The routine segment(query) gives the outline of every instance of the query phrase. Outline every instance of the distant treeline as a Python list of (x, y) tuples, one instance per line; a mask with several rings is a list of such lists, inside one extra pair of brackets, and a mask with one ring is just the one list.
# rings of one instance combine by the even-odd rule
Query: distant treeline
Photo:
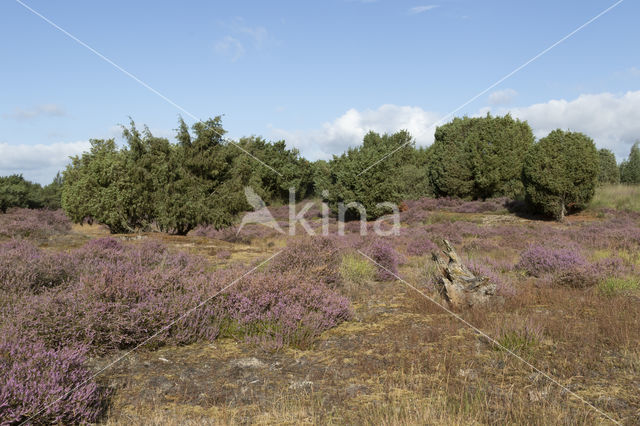
[[(427, 148), (417, 147), (407, 130), (389, 134), (367, 133), (361, 145), (329, 160), (307, 161), (294, 149), (288, 149), (284, 141), (272, 142), (253, 136), (234, 141), (225, 139), (220, 117), (196, 123), (190, 128), (183, 120), (179, 120), (175, 143), (152, 134), (147, 127), (140, 131), (133, 122), (122, 130), (126, 145), (119, 149), (114, 140), (92, 139), (90, 151), (74, 158), (62, 175), (44, 189), (17, 176), (0, 180), (0, 200), (3, 210), (11, 206), (56, 208), (58, 202), (73, 221), (96, 220), (118, 233), (154, 228), (164, 232), (185, 234), (198, 225), (212, 225), (219, 228), (232, 224), (238, 213), (252, 209), (245, 198), (244, 187), (249, 186), (269, 205), (288, 203), (292, 187), (297, 200), (315, 196), (326, 200), (335, 214), (341, 204), (357, 203), (365, 209), (369, 220), (391, 211), (387, 203), (399, 203), (403, 200), (444, 196), (475, 200), (501, 196), (526, 200), (532, 211), (557, 218), (581, 209), (589, 202), (598, 183), (640, 183), (640, 146), (635, 143), (628, 159), (618, 166), (614, 154), (606, 149), (597, 150), (592, 139), (581, 133), (556, 130), (537, 142), (528, 123), (507, 116), (495, 117), (489, 115), (476, 118), (457, 118), (436, 129), (434, 143)], [(356, 204), (347, 207), (347, 218), (359, 217), (360, 212)], [(18, 179), (30, 195), (17, 197), (15, 186)]]
[(54, 179), (53, 182), (43, 187), (39, 183), (34, 183), (24, 179), (22, 175), (13, 175), (0, 177), (0, 212), (4, 213), (11, 207), (30, 208), (61, 209), (62, 177), (59, 172)]

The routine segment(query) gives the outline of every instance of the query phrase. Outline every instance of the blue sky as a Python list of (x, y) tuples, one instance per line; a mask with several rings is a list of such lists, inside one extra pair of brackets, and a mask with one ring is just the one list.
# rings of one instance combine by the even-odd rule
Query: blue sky
[[(432, 123), (616, 2), (611, 0), (551, 1), (487, 1), (455, 0), (427, 1), (399, 0), (249, 1), (219, 2), (114, 1), (104, 2), (23, 0), (28, 5), (201, 119), (224, 113), (223, 123), (232, 138), (255, 134), (272, 139), (283, 138), (311, 159), (326, 158), (359, 141), (366, 130), (392, 131), (408, 127), (419, 144), (428, 145), (432, 139)], [(90, 138), (117, 137), (119, 123), (127, 123), (130, 115), (139, 125), (146, 124), (158, 135), (171, 137), (179, 114), (194, 120), (12, 0), (4, 0), (0, 7), (0, 175), (17, 172), (46, 184), (66, 162), (66, 157), (84, 150)], [(591, 134), (598, 146), (611, 148), (622, 160), (635, 139), (640, 139), (640, 27), (640, 3), (627, 0), (456, 114), (511, 113), (529, 121), (538, 137), (558, 126)]]

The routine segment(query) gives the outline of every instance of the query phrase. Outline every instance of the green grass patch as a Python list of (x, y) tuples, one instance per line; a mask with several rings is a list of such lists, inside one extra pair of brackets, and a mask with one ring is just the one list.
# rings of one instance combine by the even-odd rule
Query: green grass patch
[(589, 209), (594, 210), (605, 208), (627, 211), (640, 212), (640, 185), (604, 185), (597, 188), (595, 195), (590, 204)]
[(598, 288), (601, 293), (606, 296), (612, 296), (620, 294), (637, 290), (640, 288), (640, 284), (637, 278), (626, 277), (624, 278), (612, 277), (605, 280), (599, 284)]
[(343, 258), (340, 267), (340, 274), (344, 280), (357, 284), (361, 284), (374, 279), (375, 275), (375, 270), (374, 265), (365, 258), (363, 256), (351, 253), (347, 253)]
[(504, 350), (504, 348), (514, 352), (518, 351), (521, 352), (528, 352), (534, 348), (538, 342), (537, 338), (531, 333), (529, 333), (524, 330), (513, 330), (502, 334), (496, 341), (503, 347), (495, 347), (499, 350)]

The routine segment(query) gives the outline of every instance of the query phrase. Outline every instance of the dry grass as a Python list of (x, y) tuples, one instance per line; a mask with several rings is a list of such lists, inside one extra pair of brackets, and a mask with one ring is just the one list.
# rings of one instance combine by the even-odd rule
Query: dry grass
[[(140, 353), (108, 371), (102, 380), (116, 389), (106, 424), (198, 425), (203, 424), (360, 424), (367, 425), (492, 424), (553, 425), (610, 423), (607, 418), (480, 335), (399, 281), (374, 282), (371, 268), (350, 254), (342, 264), (345, 288), (354, 305), (356, 318), (324, 333), (310, 348), (304, 350), (288, 348), (273, 353), (242, 341), (223, 339), (216, 342)], [(489, 308), (459, 312), (464, 318), (601, 410), (625, 424), (640, 424), (640, 293), (637, 275), (608, 280), (598, 287), (579, 289), (543, 285), (519, 271), (500, 271), (514, 286), (517, 292)], [(147, 238), (158, 238), (177, 249), (203, 254), (219, 264), (225, 263), (215, 255), (220, 249), (231, 251), (231, 261), (250, 261), (274, 246), (285, 245), (284, 237), (245, 245), (209, 240), (203, 237), (173, 237), (151, 234)], [(495, 248), (483, 249), (472, 236), (459, 244), (461, 254), (466, 258), (516, 264), (520, 251), (510, 247), (510, 240), (494, 237)], [(492, 215), (488, 221), (481, 215), (455, 213), (456, 220), (466, 220), (485, 226), (521, 226), (523, 233), (540, 226), (569, 229), (581, 220), (597, 220), (588, 215), (575, 217), (570, 224), (536, 223), (513, 217)], [(436, 299), (429, 256), (409, 257), (399, 272), (406, 280)], [(618, 187), (600, 188), (593, 208), (627, 206), (640, 212), (640, 188)], [(638, 252), (612, 249), (592, 249), (585, 254), (594, 261), (617, 255), (630, 264), (639, 264)], [(235, 359), (254, 356), (265, 365), (258, 369), (240, 369), (231, 367)], [(430, 219), (434, 223), (451, 217), (448, 213)], [(97, 236), (102, 231), (92, 228), (86, 238)], [(311, 383), (296, 389), (295, 383)]]
[(629, 211), (640, 212), (640, 185), (627, 185), (619, 184), (617, 185), (604, 185), (597, 188), (596, 193), (590, 204), (590, 209), (599, 209), (604, 208)]

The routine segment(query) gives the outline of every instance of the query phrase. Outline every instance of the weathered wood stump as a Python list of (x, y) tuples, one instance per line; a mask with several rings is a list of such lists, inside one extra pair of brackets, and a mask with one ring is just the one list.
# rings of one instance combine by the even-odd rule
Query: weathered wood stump
[(443, 251), (447, 258), (443, 259), (434, 252), (432, 256), (438, 267), (440, 274), (436, 282), (436, 288), (443, 297), (452, 308), (465, 308), (485, 304), (491, 301), (496, 292), (496, 284), (491, 282), (485, 277), (475, 275), (464, 266), (455, 250), (447, 240), (443, 240), (445, 247)]

